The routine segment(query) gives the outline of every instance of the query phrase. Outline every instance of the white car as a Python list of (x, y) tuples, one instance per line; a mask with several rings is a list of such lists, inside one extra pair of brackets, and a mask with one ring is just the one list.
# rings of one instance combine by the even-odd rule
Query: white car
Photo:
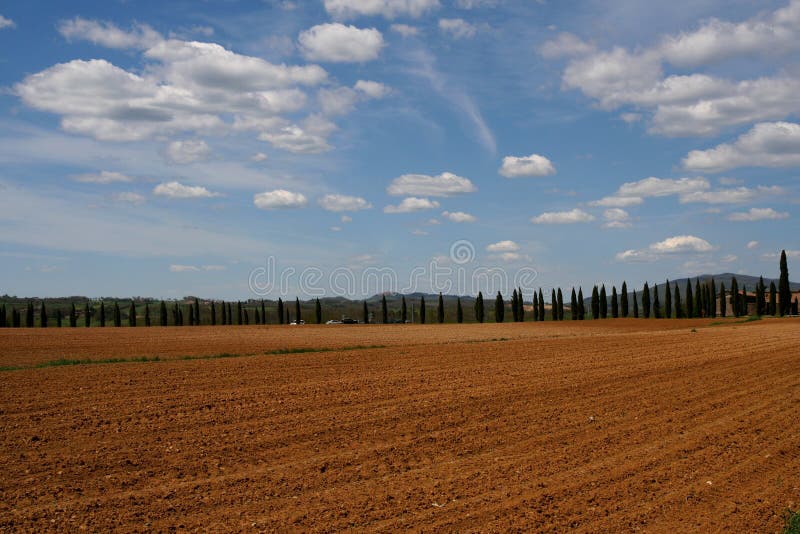
[(294, 321), (290, 322), (290, 325), (304, 325), (305, 323), (305, 321), (301, 319), (298, 323), (298, 321)]

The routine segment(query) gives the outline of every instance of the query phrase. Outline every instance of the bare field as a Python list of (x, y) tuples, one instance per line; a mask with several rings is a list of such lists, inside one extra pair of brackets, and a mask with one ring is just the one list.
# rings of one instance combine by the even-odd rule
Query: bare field
[[(779, 531), (783, 510), (800, 505), (800, 432), (800, 321), (787, 319), (709, 326), (711, 321), (627, 320), (550, 323), (420, 326), (260, 327), (0, 330), (0, 366), (27, 367), (59, 358), (93, 359), (156, 356), (174, 361), (34, 368), (0, 372), (0, 529), (7, 531), (209, 530), (213, 531), (330, 530), (568, 531)], [(184, 355), (261, 354), (253, 357), (178, 361)], [(270, 351), (301, 348), (333, 351), (262, 355)]]

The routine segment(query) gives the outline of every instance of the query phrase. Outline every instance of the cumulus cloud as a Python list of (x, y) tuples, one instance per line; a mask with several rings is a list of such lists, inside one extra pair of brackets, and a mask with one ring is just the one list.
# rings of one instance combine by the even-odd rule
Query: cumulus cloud
[(313, 27), (302, 32), (298, 39), (301, 51), (306, 59), (314, 61), (337, 62), (351, 62), (362, 63), (376, 59), (384, 45), (382, 34), (376, 28), (361, 29), (351, 25), (345, 25), (338, 23), (325, 23)]
[(372, 206), (368, 201), (360, 197), (351, 196), (336, 194), (329, 194), (319, 199), (318, 203), (324, 210), (335, 212), (349, 212), (363, 210), (371, 208)]
[(352, 18), (359, 16), (382, 16), (389, 19), (404, 15), (416, 18), (440, 6), (438, 0), (324, 0), (324, 5), (327, 12), (334, 17), (340, 19)]
[(474, 37), (477, 33), (477, 27), (474, 25), (460, 18), (453, 19), (440, 19), (438, 23), (439, 29), (444, 33), (455, 39), (466, 39)]
[(552, 212), (546, 212), (532, 218), (531, 221), (535, 224), (567, 224), (587, 222), (594, 220), (594, 216), (580, 209), (576, 208), (570, 211)]
[(342, 215), (340, 219), (342, 223), (349, 223), (353, 220), (351, 216), (347, 215)]
[(356, 84), (353, 89), (346, 87), (342, 87), (330, 89), (321, 89), (318, 93), (318, 100), (323, 113), (327, 115), (340, 115), (350, 112), (358, 102), (370, 99), (381, 99), (389, 93), (389, 89), (384, 85), (379, 82), (359, 80)]
[(562, 32), (554, 39), (544, 42), (538, 49), (539, 54), (548, 59), (552, 59), (585, 55), (593, 52), (596, 50), (595, 46), (584, 41), (572, 33)]
[(399, 205), (389, 205), (384, 208), (384, 213), (391, 214), (408, 213), (422, 210), (439, 208), (440, 206), (439, 202), (430, 200), (426, 198), (409, 197), (402, 200)]
[(452, 222), (457, 223), (472, 223), (477, 221), (476, 217), (470, 214), (460, 211), (454, 212), (444, 211), (441, 216)]
[(206, 198), (212, 198), (222, 196), (218, 193), (214, 193), (201, 186), (188, 186), (175, 181), (159, 184), (154, 188), (153, 193), (158, 196), (163, 196), (168, 198), (179, 199)]
[(615, 208), (621, 208), (634, 206), (642, 204), (645, 200), (641, 197), (635, 196), (608, 196), (598, 200), (589, 202), (589, 206)]
[(327, 141), (327, 137), (337, 128), (334, 124), (323, 117), (315, 116), (310, 116), (303, 122), (302, 126), (294, 124), (284, 126), (273, 131), (263, 131), (258, 138), (269, 143), (275, 147), (298, 154), (317, 154), (331, 150), (331, 146)]
[(390, 93), (390, 89), (385, 85), (379, 82), (364, 80), (358, 80), (354, 87), (355, 90), (360, 92), (370, 98), (377, 99), (381, 99)]
[(102, 171), (98, 173), (89, 173), (73, 176), (73, 180), (83, 183), (104, 184), (133, 182), (133, 178), (118, 172)]
[(710, 189), (710, 184), (707, 179), (701, 177), (695, 178), (665, 179), (650, 177), (634, 182), (628, 182), (623, 184), (617, 191), (617, 196), (622, 197), (660, 197), (678, 194), (686, 194)]
[(622, 229), (631, 227), (630, 216), (628, 212), (620, 208), (611, 208), (604, 211), (603, 216), (605, 222), (603, 225), (604, 228), (615, 229)]
[(519, 250), (520, 246), (515, 242), (511, 240), (504, 240), (489, 245), (485, 248), (489, 252), (515, 252)]
[(548, 158), (533, 153), (531, 156), (519, 157), (510, 156), (504, 157), (502, 165), (498, 172), (502, 175), (509, 178), (524, 177), (541, 177), (555, 174), (556, 170), (553, 164)]
[(205, 161), (211, 155), (211, 150), (205, 141), (201, 140), (181, 140), (171, 142), (166, 149), (166, 155), (168, 160), (175, 164), (188, 164), (200, 161)]
[(190, 265), (172, 264), (169, 268), (170, 272), (176, 273), (193, 272), (197, 272), (200, 270), (198, 267)]
[(691, 151), (683, 160), (683, 165), (686, 169), (699, 172), (721, 172), (740, 167), (785, 167), (800, 166), (800, 124), (785, 122), (776, 122), (772, 123), (758, 123), (732, 143), (721, 144), (712, 149)]
[(668, 238), (662, 241), (651, 244), (648, 248), (639, 250), (633, 249), (618, 253), (615, 258), (619, 261), (627, 262), (644, 261), (653, 261), (664, 255), (691, 253), (707, 253), (713, 251), (714, 247), (707, 241), (701, 238), (690, 235), (681, 235)]
[(262, 152), (259, 152), (255, 154), (249, 159), (254, 162), (262, 162), (267, 160), (268, 159), (268, 155)]
[(399, 34), (404, 37), (412, 37), (418, 35), (419, 31), (417, 27), (412, 26), (405, 24), (392, 24), (390, 27), (391, 31)]
[(759, 245), (759, 242), (754, 240), (751, 240), (753, 241), (749, 241), (746, 245), (746, 248), (750, 250), (756, 249)]
[(16, 27), (16, 25), (14, 21), (5, 17), (1, 15), (0, 16), (0, 30), (8, 28), (12, 28)]
[(103, 47), (121, 49), (147, 49), (164, 40), (163, 36), (147, 25), (141, 24), (135, 24), (131, 30), (127, 31), (121, 29), (112, 23), (85, 19), (80, 17), (62, 21), (58, 27), (58, 32), (68, 40), (86, 40)]
[(456, 0), (456, 6), (462, 9), (473, 9), (489, 7), (495, 7), (500, 0)]
[(303, 194), (280, 189), (276, 190), (265, 192), (254, 195), (254, 203), (257, 208), (266, 210), (279, 209), (301, 208), (307, 205), (307, 199)]
[(447, 172), (434, 176), (419, 174), (407, 174), (394, 179), (387, 189), (388, 194), (395, 196), (424, 196), (445, 197), (457, 194), (477, 192), (477, 189), (469, 179)]
[(789, 214), (786, 212), (778, 212), (771, 208), (752, 208), (746, 212), (739, 212), (733, 213), (728, 216), (728, 219), (732, 221), (743, 222), (749, 222), (765, 220), (780, 220), (789, 218)]
[(123, 192), (112, 195), (112, 197), (115, 201), (120, 202), (129, 203), (135, 205), (141, 205), (145, 203), (146, 199), (143, 195), (133, 192)]
[(716, 190), (712, 191), (698, 191), (682, 194), (680, 197), (680, 203), (732, 204), (749, 202), (762, 197), (781, 194), (784, 190), (777, 186), (759, 186), (755, 188), (742, 187)]

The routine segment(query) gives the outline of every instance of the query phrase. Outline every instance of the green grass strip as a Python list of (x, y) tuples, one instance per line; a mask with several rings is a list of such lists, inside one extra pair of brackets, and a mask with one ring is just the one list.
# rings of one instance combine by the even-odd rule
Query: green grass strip
[(800, 510), (796, 511), (787, 510), (785, 516), (785, 526), (784, 524), (783, 534), (800, 534)]

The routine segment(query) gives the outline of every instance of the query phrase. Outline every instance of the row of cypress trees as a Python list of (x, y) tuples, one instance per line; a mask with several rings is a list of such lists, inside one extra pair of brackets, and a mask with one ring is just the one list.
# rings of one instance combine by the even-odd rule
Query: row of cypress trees
[[(697, 278), (694, 285), (688, 279), (683, 295), (676, 283), (672, 289), (669, 279), (665, 283), (662, 300), (657, 285), (652, 288), (645, 282), (639, 300), (635, 289), (629, 302), (627, 283), (623, 281), (620, 293), (613, 285), (609, 305), (606, 286), (593, 287), (590, 302), (591, 319), (606, 319), (610, 310), (612, 318), (632, 316), (639, 319), (641, 302), (641, 316), (645, 318), (691, 318), (727, 316), (729, 302), (732, 315), (738, 317), (749, 314), (750, 296), (744, 284), (740, 290), (737, 279), (733, 276), (730, 289), (720, 282), (718, 291), (713, 279), (703, 283)], [(786, 254), (783, 250), (780, 260), (780, 276), (778, 286), (771, 282), (768, 290), (762, 276), (756, 286), (753, 300), (756, 315), (787, 315), (793, 312)], [(231, 325), (268, 324), (266, 304), (262, 299), (260, 305), (250, 309), (240, 301), (235, 303), (211, 301), (206, 325)], [(92, 318), (96, 318), (101, 328), (108, 322), (116, 327), (122, 326), (122, 314), (118, 302), (107, 312), (105, 302), (101, 301), (98, 308), (86, 302), (83, 312), (83, 327), (92, 326)], [(203, 324), (199, 299), (188, 305), (172, 304), (172, 326), (195, 326)], [(5, 304), (0, 306), (0, 327), (34, 327), (34, 303), (30, 301), (23, 312), (12, 307), (9, 319)], [(60, 308), (50, 315), (43, 300), (39, 310), (40, 327), (56, 326), (61, 327), (66, 320), (70, 327), (78, 327), (79, 316), (73, 302), (66, 318)], [(565, 316), (562, 289), (554, 288), (551, 292), (550, 320), (563, 321)], [(577, 292), (572, 287), (570, 309), (571, 320), (585, 320), (583, 289), (579, 287)], [(510, 305), (514, 322), (522, 322), (526, 319), (522, 288), (515, 288), (512, 295)], [(546, 321), (544, 294), (540, 287), (531, 298), (533, 321)], [(276, 305), (276, 324), (289, 324), (292, 320), (291, 309), (279, 298)], [(494, 305), (494, 320), (499, 323), (504, 322), (506, 307), (502, 294), (498, 291)], [(483, 293), (479, 292), (474, 304), (474, 319), (481, 324), (486, 320)], [(169, 326), (169, 313), (165, 301), (160, 301), (158, 319), (159, 326)], [(135, 301), (131, 300), (128, 312), (128, 326), (136, 328), (139, 315)], [(436, 309), (436, 323), (445, 323), (445, 310), (443, 295), (439, 293)], [(386, 296), (382, 295), (380, 318), (383, 324), (390, 322)], [(420, 296), (418, 319), (424, 325), (427, 321), (425, 298)], [(408, 309), (405, 296), (401, 298), (400, 322), (408, 323)], [(149, 304), (145, 303), (142, 317), (144, 326), (153, 325)], [(456, 305), (456, 323), (464, 323), (464, 310), (459, 296)], [(322, 308), (320, 300), (316, 299), (314, 306), (315, 323), (322, 323)], [(302, 321), (301, 302), (296, 297), (294, 305), (294, 322)], [(363, 303), (362, 323), (370, 323), (372, 317), (366, 299)]]

